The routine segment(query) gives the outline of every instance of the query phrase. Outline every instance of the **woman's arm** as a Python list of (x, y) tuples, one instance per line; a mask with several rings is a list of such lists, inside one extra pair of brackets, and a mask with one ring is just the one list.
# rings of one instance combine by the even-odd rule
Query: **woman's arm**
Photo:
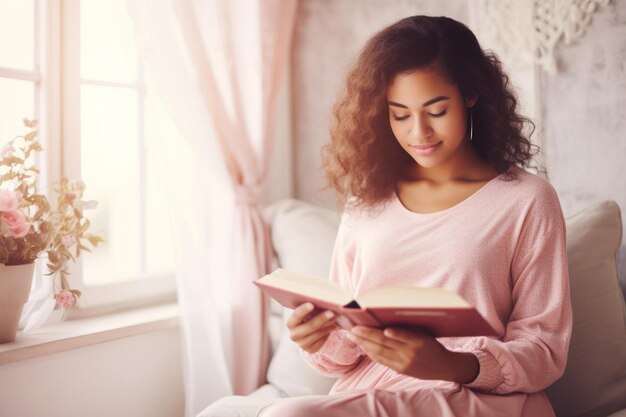
[(517, 391), (534, 392), (542, 390), (558, 379), (564, 373), (572, 327), (572, 316), (570, 296), (565, 223), (556, 192), (550, 185), (535, 200), (525, 219), (516, 247), (511, 267), (513, 305), (502, 341), (485, 337), (472, 338), (459, 350), (472, 353), (479, 359), (480, 370), (476, 380), (466, 386), (491, 392), (504, 394)]
[[(346, 338), (347, 331), (342, 329), (335, 329), (330, 334), (322, 346), (316, 352), (308, 352), (301, 349), (301, 355), (308, 364), (320, 373), (330, 376), (339, 376), (354, 368), (364, 356), (363, 352), (358, 345)], [(329, 276), (329, 280), (336, 282), (345, 288), (350, 289), (350, 279), (352, 274), (356, 248), (356, 237), (351, 215), (348, 211), (344, 211), (341, 220), (332, 255)]]

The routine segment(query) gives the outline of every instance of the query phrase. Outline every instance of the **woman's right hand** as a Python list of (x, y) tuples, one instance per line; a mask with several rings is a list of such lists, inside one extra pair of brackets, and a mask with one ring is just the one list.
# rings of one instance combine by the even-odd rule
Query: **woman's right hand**
[(311, 303), (304, 303), (293, 310), (292, 314), (287, 321), (287, 326), (289, 330), (291, 340), (295, 342), (303, 350), (311, 354), (317, 352), (326, 341), (332, 331), (338, 328), (335, 322), (337, 316), (330, 310), (314, 312), (315, 306)]

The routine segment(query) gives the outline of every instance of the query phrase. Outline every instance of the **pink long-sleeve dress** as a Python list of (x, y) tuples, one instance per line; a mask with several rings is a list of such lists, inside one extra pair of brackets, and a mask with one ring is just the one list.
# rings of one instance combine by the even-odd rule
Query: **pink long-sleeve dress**
[(380, 286), (420, 286), (449, 288), (456, 291), (477, 308), (498, 332), (498, 337), (438, 338), (448, 350), (473, 353), (478, 358), (480, 369), (477, 379), (466, 385), (445, 381), (423, 380), (400, 374), (368, 358), (359, 347), (346, 338), (347, 330), (335, 330), (316, 354), (301, 353), (311, 366), (321, 373), (339, 377), (328, 396), (311, 396), (283, 400), (262, 411), (262, 417), (281, 416), (472, 416), (555, 416), (543, 389), (561, 376), (564, 370), (571, 332), (572, 313), (570, 304), (564, 219), (557, 194), (548, 181), (513, 165), (518, 178), (508, 182), (501, 173), (465, 200), (447, 209), (431, 213), (416, 213), (407, 209), (395, 194), (377, 211), (347, 210), (343, 213), (332, 257), (330, 279), (351, 290), (355, 295)]

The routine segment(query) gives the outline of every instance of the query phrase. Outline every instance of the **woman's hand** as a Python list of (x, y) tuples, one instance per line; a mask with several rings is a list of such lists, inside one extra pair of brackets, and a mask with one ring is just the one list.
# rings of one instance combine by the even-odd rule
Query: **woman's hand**
[(332, 311), (326, 311), (314, 312), (315, 306), (310, 303), (306, 303), (297, 307), (287, 321), (287, 326), (290, 332), (290, 338), (304, 350), (309, 353), (314, 353), (318, 351), (328, 338), (331, 332), (339, 327), (335, 324), (336, 316)]
[(400, 373), (420, 379), (443, 380), (457, 382), (462, 384), (472, 382), (479, 373), (479, 361), (472, 353), (449, 351), (432, 336), (417, 331), (397, 328), (388, 328), (383, 330), (361, 326), (355, 326), (347, 337), (359, 344), (371, 359)]

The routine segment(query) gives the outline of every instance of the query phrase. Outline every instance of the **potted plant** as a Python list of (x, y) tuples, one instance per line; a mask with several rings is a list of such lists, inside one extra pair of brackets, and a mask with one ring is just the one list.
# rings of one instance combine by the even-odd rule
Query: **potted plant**
[(83, 211), (97, 207), (96, 201), (83, 201), (85, 186), (82, 181), (69, 181), (63, 177), (55, 190), (58, 194), (56, 208), (52, 208), (46, 196), (38, 193), (37, 186), (38, 171), (34, 164), (34, 153), (43, 150), (37, 139), (37, 122), (24, 119), (25, 127), (32, 129), (27, 134), (14, 138), (0, 150), (0, 343), (14, 341), (24, 303), (28, 300), (34, 269), (34, 262), (39, 257), (47, 257), (48, 274), (54, 281), (54, 290), (57, 306), (67, 309), (73, 307), (81, 292), (71, 289), (67, 280), (68, 271), (66, 267), (69, 260), (75, 261), (82, 251), (89, 251), (86, 241), (94, 247), (104, 240), (100, 236), (87, 233), (91, 222), (83, 216)]

